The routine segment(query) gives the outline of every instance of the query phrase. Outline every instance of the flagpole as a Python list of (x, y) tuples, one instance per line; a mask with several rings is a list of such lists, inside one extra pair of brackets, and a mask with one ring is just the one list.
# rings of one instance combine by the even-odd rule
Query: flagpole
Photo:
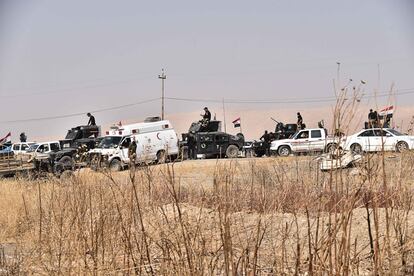
[(240, 124), (239, 129), (240, 127), (240, 133), (242, 133), (242, 129), (241, 116), (240, 118), (239, 121), (240, 119)]
[(222, 102), (223, 114), (224, 130), (224, 132), (228, 132), (226, 130), (226, 122), (225, 107), (225, 103), (224, 98), (222, 98)]

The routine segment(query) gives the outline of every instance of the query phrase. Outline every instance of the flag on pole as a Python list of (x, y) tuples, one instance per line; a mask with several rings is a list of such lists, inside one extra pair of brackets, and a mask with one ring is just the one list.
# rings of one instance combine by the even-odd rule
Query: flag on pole
[(240, 127), (241, 125), (241, 118), (240, 117), (236, 119), (232, 122), (234, 126), (234, 128)]
[(392, 115), (394, 111), (394, 107), (391, 105), (392, 106), (388, 106), (379, 111), (379, 115), (381, 116)]
[(2, 144), (8, 141), (6, 140), (11, 136), (11, 132), (9, 132), (6, 136), (0, 139), (0, 144)]

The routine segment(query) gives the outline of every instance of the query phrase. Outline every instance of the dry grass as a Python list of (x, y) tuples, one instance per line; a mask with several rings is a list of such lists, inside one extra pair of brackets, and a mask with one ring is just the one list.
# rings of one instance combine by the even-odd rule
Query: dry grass
[(307, 272), (311, 274), (398, 274), (412, 266), (414, 246), (411, 239), (414, 228), (412, 208), (414, 173), (414, 153), (407, 153), (399, 155), (367, 155), (362, 167), (330, 173), (321, 173), (312, 157), (248, 159), (236, 161), (218, 161), (212, 160), (188, 162), (177, 164), (145, 167), (135, 171), (112, 174), (103, 174), (84, 171), (72, 178), (63, 181), (52, 179), (29, 182), (21, 179), (0, 181), (0, 242), (8, 253), (0, 258), (0, 267), (4, 273), (77, 274), (128, 274), (177, 275), (258, 274), (262, 275), (301, 274)]

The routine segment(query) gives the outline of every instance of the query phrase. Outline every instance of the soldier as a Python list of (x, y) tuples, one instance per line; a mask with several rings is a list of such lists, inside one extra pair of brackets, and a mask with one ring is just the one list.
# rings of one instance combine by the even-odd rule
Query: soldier
[(261, 136), (260, 140), (264, 141), (263, 142), (263, 146), (265, 147), (266, 156), (270, 156), (270, 147), (271, 137), (267, 130), (266, 130), (264, 134)]
[(376, 127), (376, 123), (377, 119), (378, 116), (376, 110), (374, 113), (373, 109), (370, 109), (370, 111), (368, 115), (369, 128), (371, 128)]
[(205, 120), (206, 122), (210, 122), (211, 118), (211, 114), (207, 107), (204, 108), (205, 113), (206, 114), (202, 115), (204, 121)]
[(298, 129), (302, 129), (303, 123), (303, 119), (300, 113), (301, 112), (297, 112), (297, 125)]
[(136, 157), (137, 146), (136, 141), (134, 135), (132, 138), (132, 142), (130, 144), (128, 148), (128, 155), (131, 165), (135, 165), (136, 159), (137, 155)]
[(92, 113), (87, 113), (87, 115), (89, 118), (88, 124), (86, 125), (91, 126), (96, 126), (95, 117), (90, 114)]
[(196, 159), (196, 142), (194, 137), (192, 136), (194, 135), (188, 135), (187, 139), (188, 151), (188, 157), (190, 160), (195, 159)]
[(27, 141), (27, 135), (26, 137), (25, 132), (22, 132), (20, 135), (20, 142), (22, 142), (22, 143)]

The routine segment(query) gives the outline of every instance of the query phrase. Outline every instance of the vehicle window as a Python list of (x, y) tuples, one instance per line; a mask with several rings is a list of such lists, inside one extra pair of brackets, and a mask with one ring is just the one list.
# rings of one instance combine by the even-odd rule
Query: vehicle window
[(403, 136), (403, 134), (393, 129), (387, 129), (387, 131), (395, 135), (396, 136)]
[(20, 145), (18, 144), (14, 145), (13, 146), (13, 150), (15, 151), (19, 151), (20, 149)]
[(370, 137), (375, 136), (374, 131), (372, 130), (369, 130), (365, 131), (358, 135), (360, 137)]
[(53, 143), (49, 146), (51, 147), (51, 151), (56, 152), (60, 150), (59, 145), (58, 143)]
[(311, 138), (320, 138), (322, 137), (321, 132), (321, 130), (312, 130), (311, 133)]
[(37, 148), (37, 152), (40, 152), (41, 153), (45, 151), (45, 145), (41, 145)]
[(374, 130), (375, 135), (378, 136), (384, 136), (384, 137), (388, 135), (386, 134), (391, 135), (384, 130), (378, 129), (380, 130)]
[(200, 138), (201, 141), (213, 141), (213, 137), (209, 135), (201, 135)]
[(104, 137), (100, 142), (98, 146), (98, 148), (112, 148), (120, 143), (122, 137), (120, 136), (106, 136), (108, 137)]
[(21, 146), (21, 150), (26, 150), (29, 146), (26, 144), (22, 144)]
[(131, 138), (127, 137), (129, 138), (125, 138), (122, 143), (122, 147), (126, 148), (130, 146), (131, 142)]
[(296, 138), (297, 139), (308, 139), (309, 137), (309, 131), (302, 131), (301, 133), (300, 131)]

